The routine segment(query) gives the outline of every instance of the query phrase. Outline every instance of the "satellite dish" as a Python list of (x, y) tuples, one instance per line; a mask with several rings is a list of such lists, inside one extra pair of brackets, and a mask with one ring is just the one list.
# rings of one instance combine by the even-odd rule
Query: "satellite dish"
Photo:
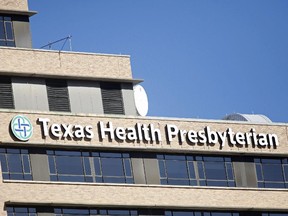
[(134, 92), (134, 96), (136, 108), (139, 115), (144, 117), (145, 116), (147, 115), (148, 111), (148, 98), (144, 88), (140, 85), (135, 85), (133, 88)]

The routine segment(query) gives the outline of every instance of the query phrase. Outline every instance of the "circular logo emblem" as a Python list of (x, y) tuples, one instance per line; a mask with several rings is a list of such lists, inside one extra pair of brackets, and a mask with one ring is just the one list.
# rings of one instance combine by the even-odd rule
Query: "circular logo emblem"
[(30, 121), (27, 117), (19, 115), (18, 115), (14, 117), (11, 122), (11, 128), (12, 132), (16, 138), (22, 141), (26, 141), (30, 139), (32, 137), (33, 131), (33, 127)]

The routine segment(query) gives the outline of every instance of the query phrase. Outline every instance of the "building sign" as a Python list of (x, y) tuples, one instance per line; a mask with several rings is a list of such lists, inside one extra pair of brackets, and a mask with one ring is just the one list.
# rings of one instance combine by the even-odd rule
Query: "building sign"
[(30, 121), (27, 117), (19, 115), (17, 115), (11, 120), (10, 127), (13, 134), (17, 139), (23, 141), (27, 141), (32, 137), (33, 131), (33, 127)]
[[(206, 126), (199, 130), (183, 128), (173, 124), (167, 124), (156, 127), (152, 123), (150, 124), (135, 123), (129, 127), (115, 127), (111, 121), (103, 122), (104, 121), (93, 122), (93, 124), (88, 125), (53, 122), (48, 118), (38, 118), (36, 123), (40, 128), (43, 139), (50, 138), (54, 140), (60, 139), (65, 140), (80, 139), (101, 141), (106, 140), (120, 142), (128, 142), (160, 143), (169, 145), (172, 142), (181, 144), (186, 143), (189, 145), (219, 145), (220, 150), (226, 145), (240, 147), (240, 146), (245, 147), (251, 146), (256, 147), (271, 147), (276, 148), (279, 144), (277, 135), (272, 133), (259, 133), (253, 128), (243, 132), (235, 131), (228, 127), (225, 131), (218, 131), (209, 126)], [(23, 141), (27, 141), (32, 137), (33, 131), (32, 125), (29, 119), (22, 115), (16, 115), (11, 121), (10, 125), (12, 133), (16, 139)]]
[(214, 130), (208, 126), (205, 127), (201, 130), (191, 130), (184, 129), (172, 124), (168, 124), (164, 125), (165, 130), (163, 132), (152, 124), (145, 124), (137, 123), (130, 127), (114, 127), (113, 123), (109, 121), (107, 122), (100, 121), (95, 123), (95, 125), (90, 125), (55, 123), (50, 122), (50, 118), (38, 118), (38, 123), (40, 126), (44, 137), (67, 139), (81, 139), (85, 138), (90, 140), (95, 139), (95, 135), (97, 135), (99, 140), (103, 140), (107, 139), (111, 140), (131, 142), (154, 142), (159, 143), (164, 141), (168, 144), (173, 141), (178, 141), (180, 145), (185, 142), (191, 145), (212, 145), (219, 144), (221, 149), (228, 144), (233, 146), (236, 145), (246, 146), (251, 145), (261, 147), (269, 146), (276, 147), (279, 145), (277, 134), (256, 133), (258, 132), (252, 127), (249, 131), (241, 132), (234, 131), (230, 128), (228, 128), (224, 131), (218, 131)]

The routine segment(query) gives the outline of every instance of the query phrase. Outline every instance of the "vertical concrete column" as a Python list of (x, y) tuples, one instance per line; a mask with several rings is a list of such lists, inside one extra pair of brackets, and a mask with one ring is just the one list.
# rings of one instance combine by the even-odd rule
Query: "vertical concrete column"
[(52, 213), (45, 213), (39, 212), (38, 211), (37, 216), (53, 216), (56, 214)]
[(135, 184), (146, 184), (146, 182), (144, 166), (143, 158), (140, 157), (140, 154), (131, 154), (132, 156), (131, 161), (133, 173), (134, 180)]
[(29, 17), (27, 16), (14, 16), (13, 19), (13, 23), (14, 35), (16, 47), (25, 48), (32, 48), (32, 43), (30, 29)]
[(80, 81), (70, 80), (66, 83), (68, 84), (68, 88), (70, 100), (71, 111), (75, 113), (88, 113), (99, 114), (103, 114), (103, 105), (102, 101), (100, 85), (99, 82)]
[(32, 78), (16, 77), (12, 77), (12, 84), (14, 100), (15, 105), (15, 109), (20, 110), (30, 110), (45, 111), (49, 111), (47, 92), (46, 86), (45, 79)]
[(237, 162), (233, 162), (233, 166), (234, 170), (236, 185), (238, 187), (257, 187), (257, 179), (255, 165), (253, 162), (249, 162), (235, 161)]
[(50, 179), (49, 170), (48, 157), (46, 154), (45, 149), (43, 152), (39, 152), (35, 151), (36, 152), (30, 152), (30, 158), (32, 173), (33, 180), (38, 181), (49, 181)]
[(128, 115), (137, 116), (137, 113), (135, 103), (134, 97), (133, 84), (131, 83), (122, 83), (122, 94), (124, 107), (125, 113), (125, 115)]
[(160, 172), (159, 168), (158, 161), (156, 158), (152, 158), (152, 157), (150, 158), (144, 158), (144, 164), (146, 180), (146, 184), (160, 184)]
[(134, 180), (136, 184), (160, 184), (160, 173), (159, 169), (158, 162), (155, 155), (153, 154), (149, 155), (145, 154), (145, 158), (141, 153), (132, 153), (131, 156), (132, 167), (134, 176)]

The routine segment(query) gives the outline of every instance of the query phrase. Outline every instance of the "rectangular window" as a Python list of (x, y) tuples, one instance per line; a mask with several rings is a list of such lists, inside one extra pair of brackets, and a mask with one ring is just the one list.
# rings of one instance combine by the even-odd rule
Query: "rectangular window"
[(209, 186), (213, 186), (234, 187), (235, 183), (231, 158), (224, 157), (200, 156), (176, 155), (157, 155), (159, 166), (160, 172), (160, 176), (161, 184), (182, 185), (192, 185)]
[(0, 108), (10, 109), (14, 109), (14, 104), (13, 93), (12, 89), (11, 78), (10, 77), (0, 76)]
[(117, 83), (107, 82), (103, 82), (100, 84), (101, 88), (101, 92), (103, 104), (104, 112), (104, 114), (125, 114), (124, 110), (123, 99), (122, 95), (121, 84)]
[(19, 149), (1, 148), (0, 151), (0, 158), (3, 177), (3, 179), (22, 180), (32, 180), (31, 166), (30, 163), (30, 157), (27, 149)]
[(13, 27), (12, 18), (7, 16), (0, 15), (0, 46), (6, 46), (15, 47), (15, 41)]
[(131, 161), (130, 156), (129, 154), (121, 153), (107, 153), (101, 152), (98, 154), (92, 153), (93, 157), (94, 164), (96, 176), (96, 182), (111, 183), (134, 183), (132, 172)]
[(70, 108), (69, 95), (68, 91), (67, 84), (66, 80), (51, 79), (47, 79), (46, 82), (48, 98), (49, 110), (51, 111), (70, 112)]
[(204, 211), (206, 212), (200, 211), (193, 211), (189, 210), (185, 211), (180, 211), (181, 210), (177, 211), (165, 211), (165, 216), (239, 216), (239, 213), (227, 212), (220, 212)]
[(87, 182), (120, 183), (133, 183), (132, 169), (130, 155), (123, 153), (92, 152), (84, 152), (62, 151), (56, 151), (48, 150), (47, 152), (48, 156), (50, 173), (50, 179), (54, 181)]
[(37, 208), (23, 207), (6, 207), (7, 215), (8, 216), (37, 216), (36, 209)]
[(118, 216), (123, 215), (132, 216), (137, 216), (138, 214), (137, 210), (133, 210), (117, 209), (92, 209), (68, 208), (55, 208), (54, 211), (55, 216), (70, 216), (74, 215), (77, 216), (81, 216), (88, 215), (86, 216), (95, 215), (103, 215)]
[(256, 167), (258, 187), (263, 188), (288, 188), (288, 162), (287, 158), (278, 158), (280, 159), (272, 158), (255, 158), (254, 161)]

